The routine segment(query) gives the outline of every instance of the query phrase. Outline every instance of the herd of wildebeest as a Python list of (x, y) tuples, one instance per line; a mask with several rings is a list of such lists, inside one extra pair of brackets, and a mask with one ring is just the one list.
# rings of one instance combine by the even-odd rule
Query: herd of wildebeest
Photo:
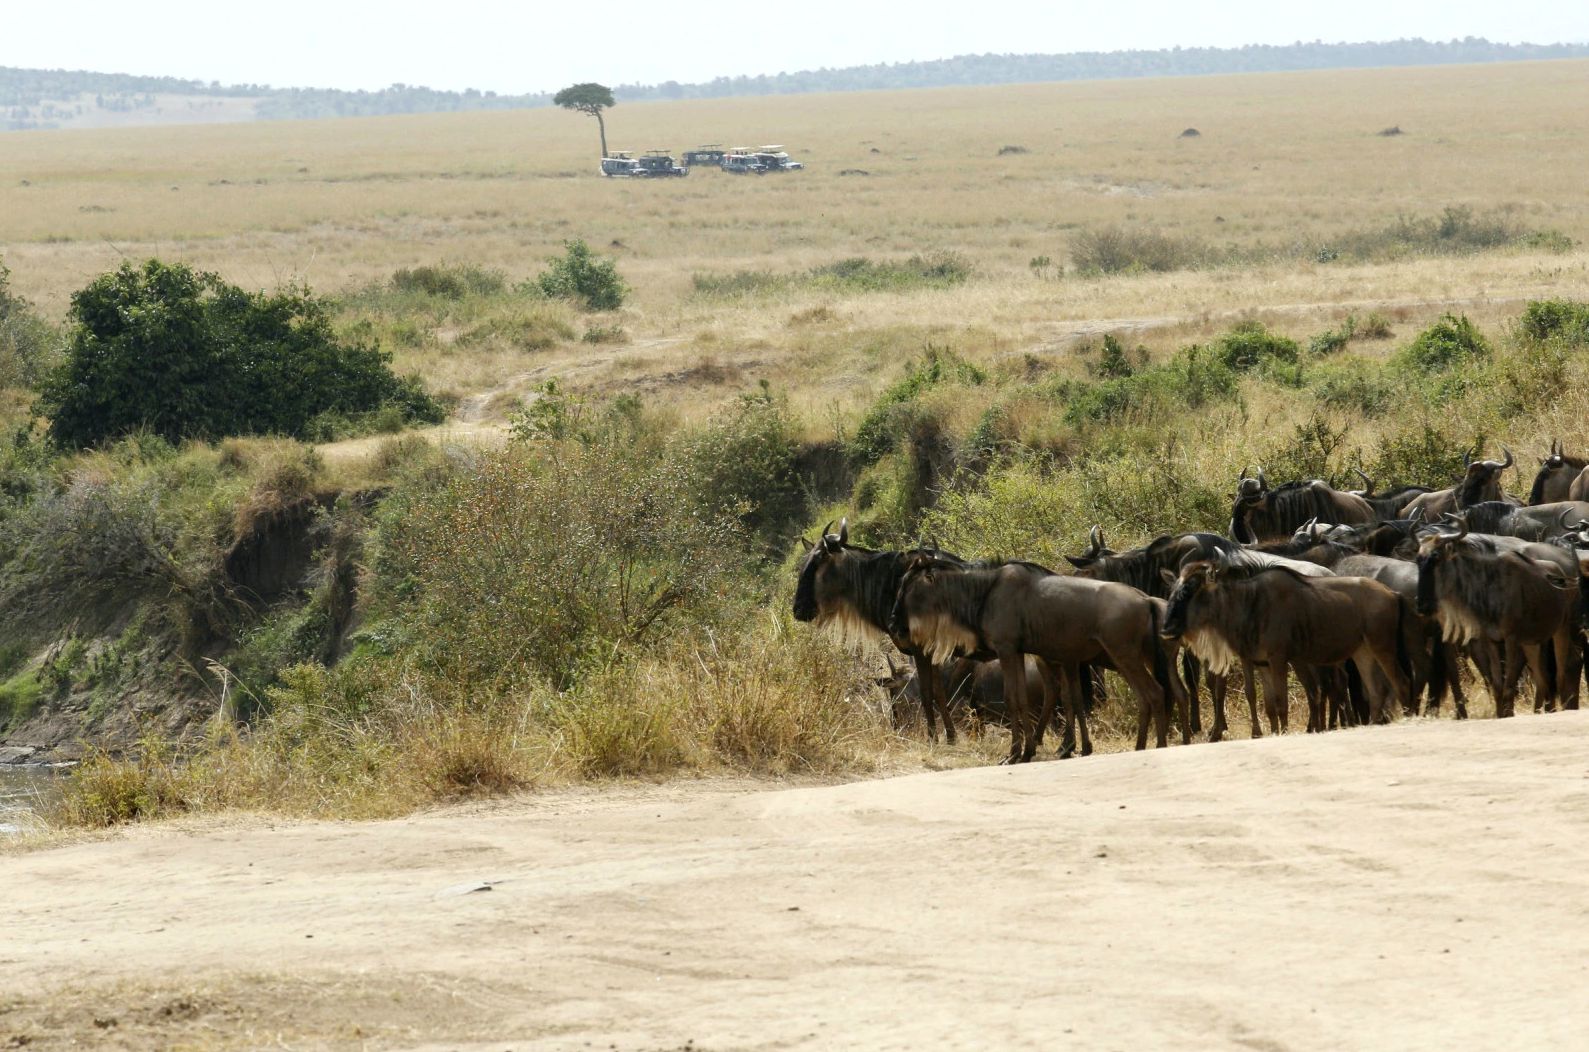
[(1256, 686), (1260, 685), (1270, 733), (1288, 729), (1288, 675), (1294, 670), (1308, 700), (1308, 731), (1387, 721), (1397, 712), (1436, 714), (1449, 691), (1457, 719), (1467, 717), (1463, 665), (1470, 661), (1488, 688), (1498, 717), (1512, 716), (1526, 670), (1537, 710), (1577, 708), (1589, 606), (1589, 460), (1565, 454), (1558, 440), (1542, 460), (1527, 503), (1505, 494), (1501, 479), (1515, 458), (1466, 460), (1458, 484), (1442, 491), (1410, 486), (1379, 493), (1365, 474), (1363, 490), (1340, 491), (1317, 479), (1271, 486), (1262, 471), (1237, 482), (1229, 534), (1168, 534), (1127, 553), (1110, 550), (1097, 526), (1067, 576), (1027, 561), (969, 561), (935, 547), (880, 551), (849, 544), (847, 521), (807, 546), (793, 603), (795, 618), (855, 635), (886, 636), (915, 666), (886, 681), (898, 694), (919, 697), (931, 740), (941, 717), (948, 742), (954, 742), (957, 710), (1010, 726), (1009, 762), (1031, 761), (1058, 701), (1064, 702), (1063, 755), (1072, 752), (1078, 722), (1083, 755), (1092, 750), (1086, 717), (1106, 669), (1119, 673), (1138, 700), (1137, 749), (1145, 748), (1150, 722), (1164, 748), (1173, 704), (1183, 744), (1201, 730), (1199, 683), (1205, 677), (1214, 712), (1209, 741), (1225, 736), (1226, 679), (1240, 666), (1255, 738), (1261, 735)]

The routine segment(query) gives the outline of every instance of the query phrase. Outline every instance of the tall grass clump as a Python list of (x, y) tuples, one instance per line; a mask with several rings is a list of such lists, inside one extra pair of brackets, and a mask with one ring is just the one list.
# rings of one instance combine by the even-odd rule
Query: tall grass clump
[(460, 300), (470, 296), (492, 296), (502, 293), (506, 287), (506, 276), (498, 270), (462, 263), (449, 263), (400, 268), (393, 273), (390, 280), (391, 288), (400, 293), (415, 294), (449, 300)]
[(1209, 244), (1199, 239), (1168, 234), (1162, 231), (1110, 225), (1081, 231), (1075, 236), (1070, 249), (1071, 262), (1079, 272), (1092, 275), (1173, 271), (1203, 267), (1225, 261), (1229, 253), (1219, 251)]
[(1561, 252), (1570, 251), (1575, 242), (1560, 231), (1528, 228), (1517, 217), (1515, 209), (1503, 208), (1481, 211), (1464, 205), (1445, 207), (1438, 216), (1402, 215), (1381, 227), (1344, 234), (1333, 240), (1325, 250), (1331, 257), (1370, 261), (1403, 258), (1410, 256), (1460, 256), (1515, 247)]
[(806, 290), (815, 290), (843, 294), (871, 292), (904, 292), (926, 289), (950, 288), (965, 283), (974, 272), (971, 262), (957, 253), (944, 251), (912, 256), (902, 260), (875, 260), (865, 257), (852, 257), (793, 273), (779, 273), (767, 270), (745, 270), (727, 273), (698, 272), (692, 275), (692, 285), (697, 293), (707, 297), (727, 298)]

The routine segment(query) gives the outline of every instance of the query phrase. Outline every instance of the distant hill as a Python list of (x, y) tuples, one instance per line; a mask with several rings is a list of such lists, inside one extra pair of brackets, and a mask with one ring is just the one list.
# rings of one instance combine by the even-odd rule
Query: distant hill
[[(968, 55), (939, 60), (718, 78), (703, 83), (622, 84), (614, 89), (619, 100), (634, 101), (1149, 77), (1496, 62), (1589, 57), (1589, 44), (1504, 44), (1471, 37), (1443, 42), (1418, 39), (1360, 43), (1323, 43), (1056, 54)], [(374, 91), (234, 85), (161, 77), (0, 67), (0, 130), (119, 125), (314, 118), (525, 108), (550, 105), (551, 94), (502, 95), (470, 89), (458, 93), (402, 84)]]

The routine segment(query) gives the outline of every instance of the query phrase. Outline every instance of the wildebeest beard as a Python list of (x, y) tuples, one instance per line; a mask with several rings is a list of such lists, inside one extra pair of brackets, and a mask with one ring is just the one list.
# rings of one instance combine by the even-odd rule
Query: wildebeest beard
[[(847, 640), (888, 633), (888, 623), (905, 569), (910, 559), (918, 553), (913, 551), (880, 551), (847, 545), (836, 551), (827, 551), (819, 544), (807, 557), (798, 582), (793, 605), (796, 618), (816, 623), (821, 627), (834, 629)], [(818, 567), (823, 559), (833, 560), (829, 573), (837, 578), (838, 608), (818, 609), (815, 594), (815, 580)], [(936, 557), (950, 563), (964, 566), (964, 560), (950, 553), (933, 552)]]

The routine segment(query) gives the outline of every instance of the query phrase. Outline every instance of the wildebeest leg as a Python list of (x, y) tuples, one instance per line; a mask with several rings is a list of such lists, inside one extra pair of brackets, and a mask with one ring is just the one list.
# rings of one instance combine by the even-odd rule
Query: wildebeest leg
[[(1141, 654), (1117, 653), (1111, 651), (1110, 655), (1117, 669), (1138, 698), (1138, 732), (1136, 749), (1145, 750), (1150, 717), (1154, 724), (1156, 747), (1167, 748), (1168, 717), (1167, 700), (1152, 671), (1152, 658)], [(1156, 640), (1149, 640), (1147, 646), (1156, 645)]]
[(1040, 659), (1036, 664), (1043, 691), (1043, 703), (1041, 713), (1037, 723), (1035, 738), (1028, 750), (1025, 760), (1029, 762), (1035, 755), (1036, 750), (1041, 744), (1042, 739), (1050, 724), (1056, 710), (1056, 703), (1059, 693), (1059, 687), (1057, 675), (1049, 662)]
[[(1251, 662), (1242, 661), (1245, 692), (1249, 709), (1251, 724), (1251, 737), (1255, 739), (1263, 737), (1258, 713), (1257, 686), (1254, 667)], [(1285, 679), (1285, 669), (1282, 664), (1281, 674), (1281, 681), (1283, 686)], [(1273, 719), (1271, 716), (1271, 733), (1279, 733), (1273, 729)]]
[(1177, 712), (1183, 745), (1190, 744), (1193, 727), (1193, 714), (1196, 708), (1194, 700), (1190, 697), (1184, 680), (1174, 661), (1168, 662), (1169, 680)]
[[(923, 654), (913, 656), (929, 742), (936, 744), (938, 737), (936, 717), (938, 706), (939, 681), (937, 671), (930, 658)], [(949, 741), (953, 743), (953, 726), (946, 713), (946, 731)]]
[(1025, 655), (1017, 651), (1000, 651), (998, 655), (1003, 674), (1006, 711), (1010, 727), (1011, 741), (1009, 753), (1004, 763), (1013, 764), (1029, 758), (1026, 752), (1026, 743), (1031, 730), (1032, 716), (1028, 714)]
[[(1263, 675), (1263, 689), (1265, 709), (1271, 734), (1282, 734), (1285, 729), (1288, 705), (1288, 665), (1284, 657), (1271, 657)], [(1253, 717), (1256, 721), (1256, 710)]]
[(1182, 683), (1187, 692), (1190, 711), (1190, 725), (1187, 729), (1188, 733), (1194, 735), (1202, 731), (1202, 723), (1200, 701), (1200, 683), (1201, 673), (1200, 664), (1188, 647), (1181, 650), (1181, 661)]
[(1514, 715), (1516, 693), (1525, 665), (1539, 666), (1538, 647), (1527, 647), (1512, 641), (1504, 643), (1504, 656), (1495, 663), (1500, 676), (1495, 702), (1497, 718), (1507, 718)]
[[(1397, 660), (1397, 642), (1371, 635), (1354, 657), (1360, 671), (1372, 665), (1376, 665), (1384, 680), (1389, 684), (1395, 700), (1400, 702), (1402, 711), (1414, 711), (1411, 681), (1403, 672)], [(1371, 695), (1370, 721), (1375, 724), (1389, 721), (1394, 708), (1386, 704), (1384, 691), (1375, 690)]]
[(1462, 681), (1464, 670), (1461, 647), (1448, 643), (1443, 646), (1444, 659), (1447, 663), (1447, 682), (1453, 698), (1454, 714), (1456, 719), (1463, 720), (1467, 718), (1467, 705)]
[(1209, 742), (1220, 742), (1228, 730), (1225, 714), (1225, 704), (1228, 687), (1228, 677), (1217, 674), (1210, 669), (1206, 669), (1207, 683), (1213, 710), (1213, 722), (1208, 737)]
[(1325, 730), (1325, 716), (1320, 685), (1321, 676), (1328, 676), (1328, 670), (1300, 664), (1296, 669), (1297, 675), (1307, 700), (1308, 708), (1307, 733), (1317, 733)]
[(1550, 712), (1556, 709), (1556, 686), (1560, 669), (1553, 640), (1548, 640), (1534, 647), (1524, 646), (1524, 652), (1535, 687), (1534, 712)]
[(1579, 681), (1583, 662), (1582, 635), (1565, 624), (1555, 635), (1558, 661), (1558, 690), (1560, 705), (1563, 710), (1576, 710), (1579, 706)]
[(1080, 671), (1073, 665), (1067, 667), (1067, 674), (1073, 681), (1070, 697), (1074, 699), (1074, 710), (1079, 726), (1082, 756), (1090, 756), (1093, 750), (1088, 725), (1088, 710), (1080, 686)]
[[(1077, 680), (1081, 694), (1081, 710), (1084, 714), (1092, 710), (1093, 703), (1092, 692), (1096, 683), (1089, 666), (1082, 665)], [(1061, 744), (1059, 748), (1059, 758), (1064, 759), (1070, 758), (1074, 755), (1076, 745), (1074, 724), (1066, 719), (1064, 723)], [(1067, 713), (1070, 703), (1068, 696), (1061, 696)], [(1064, 682), (1061, 671), (1056, 671), (1056, 675)]]

